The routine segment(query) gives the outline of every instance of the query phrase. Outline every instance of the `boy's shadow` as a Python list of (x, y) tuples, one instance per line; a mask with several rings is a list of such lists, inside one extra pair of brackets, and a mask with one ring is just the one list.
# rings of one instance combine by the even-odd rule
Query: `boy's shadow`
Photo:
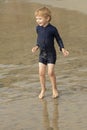
[[(46, 100), (44, 100), (46, 99), (42, 100), (43, 108), (43, 126), (45, 130), (59, 130), (58, 125), (58, 99), (54, 99), (53, 102), (53, 106), (52, 104), (53, 109), (53, 113), (51, 112), (52, 113), (48, 112), (48, 104)], [(50, 119), (50, 114), (52, 114), (52, 119)]]

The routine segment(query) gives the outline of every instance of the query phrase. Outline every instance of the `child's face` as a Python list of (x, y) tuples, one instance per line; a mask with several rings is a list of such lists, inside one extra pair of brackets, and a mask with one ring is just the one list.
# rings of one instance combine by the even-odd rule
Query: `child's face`
[(39, 26), (43, 26), (44, 27), (48, 24), (49, 18), (46, 18), (42, 16), (36, 16), (36, 21)]

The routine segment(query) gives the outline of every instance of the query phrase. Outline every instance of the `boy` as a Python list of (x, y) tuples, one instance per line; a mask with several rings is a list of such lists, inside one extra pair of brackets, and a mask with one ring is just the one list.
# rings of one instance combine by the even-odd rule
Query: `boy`
[(64, 56), (68, 56), (69, 52), (68, 51), (64, 49), (64, 46), (61, 38), (59, 34), (57, 28), (50, 24), (51, 18), (51, 14), (50, 10), (46, 7), (43, 7), (35, 11), (35, 16), (37, 24), (38, 24), (36, 28), (37, 34), (37, 42), (36, 46), (32, 48), (32, 52), (34, 53), (35, 52), (39, 49), (40, 49), (39, 60), (39, 74), (41, 86), (41, 91), (39, 95), (39, 98), (42, 99), (45, 95), (46, 88), (45, 83), (46, 65), (48, 68), (48, 75), (51, 81), (52, 86), (53, 98), (57, 98), (58, 96), (58, 92), (56, 84), (56, 78), (54, 70), (55, 65), (56, 61), (56, 51), (54, 45), (54, 38), (55, 38), (60, 48), (60, 52), (61, 50)]

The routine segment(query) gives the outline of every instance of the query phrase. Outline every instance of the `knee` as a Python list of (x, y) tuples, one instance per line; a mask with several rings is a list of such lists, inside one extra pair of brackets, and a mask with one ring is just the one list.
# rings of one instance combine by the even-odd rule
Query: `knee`
[(46, 76), (45, 75), (45, 73), (43, 72), (39, 72), (39, 76), (42, 77)]
[(54, 75), (54, 72), (48, 72), (48, 76), (51, 77), (55, 76)]

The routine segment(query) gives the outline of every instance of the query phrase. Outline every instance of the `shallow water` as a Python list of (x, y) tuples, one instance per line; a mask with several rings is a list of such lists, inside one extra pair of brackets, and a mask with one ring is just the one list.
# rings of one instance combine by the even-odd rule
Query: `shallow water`
[[(34, 0), (25, 0), (26, 2), (31, 2), (40, 3), (46, 5), (50, 5), (55, 7), (64, 8), (68, 10), (73, 10), (85, 13), (87, 14), (87, 8), (86, 4), (87, 6), (87, 1), (85, 0), (53, 0), (55, 1), (51, 0), (36, 0), (38, 1)], [(20, 0), (18, 0), (20, 1), (22, 1)], [(22, 0), (23, 2), (24, 0)]]
[(59, 98), (54, 100), (51, 98), (52, 94), (51, 85), (48, 76), (46, 76), (47, 80), (46, 84), (47, 88), (46, 97), (42, 100), (38, 100), (38, 95), (40, 91), (40, 86), (38, 74), (38, 51), (35, 55), (31, 53), (31, 49), (34, 45), (36, 41), (35, 24), (35, 20), (33, 17), (34, 10), (41, 5), (37, 4), (17, 1), (15, 0), (2, 0), (0, 3), (0, 130), (87, 130), (87, 21), (87, 15), (77, 12), (73, 11), (69, 11), (62, 9), (50, 7), (52, 11), (53, 15), (52, 23), (58, 27), (66, 48), (70, 51), (70, 55), (65, 58), (60, 52), (57, 48), (58, 57), (57, 62), (55, 67), (55, 71), (57, 76), (57, 84), (59, 92)]

